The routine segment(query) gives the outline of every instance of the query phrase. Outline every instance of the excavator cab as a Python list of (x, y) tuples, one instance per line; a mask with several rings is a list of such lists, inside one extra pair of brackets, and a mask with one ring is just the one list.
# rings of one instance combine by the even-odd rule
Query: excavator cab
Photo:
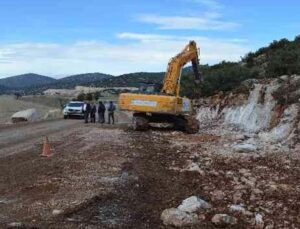
[(139, 89), (140, 94), (141, 93), (152, 94), (156, 94), (160, 93), (160, 92), (162, 85), (158, 84), (150, 83), (142, 83)]

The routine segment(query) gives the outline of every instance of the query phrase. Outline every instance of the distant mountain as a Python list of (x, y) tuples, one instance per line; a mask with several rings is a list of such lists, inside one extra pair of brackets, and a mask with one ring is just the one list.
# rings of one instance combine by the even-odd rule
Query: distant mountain
[(101, 82), (104, 80), (113, 78), (114, 76), (108, 74), (98, 73), (85, 73), (87, 74), (82, 74), (74, 75), (62, 78), (57, 80), (52, 84), (49, 85), (50, 87), (55, 88), (74, 88), (74, 87), (79, 85), (86, 86), (90, 86), (94, 83)]
[(164, 75), (164, 73), (163, 72), (155, 73), (137, 72), (139, 73), (134, 73), (126, 74), (111, 78), (104, 80), (101, 82), (96, 83), (95, 86), (116, 87), (120, 87), (124, 86), (129, 87), (138, 87), (146, 83), (154, 84), (158, 84), (162, 83)]
[(5, 92), (12, 92), (18, 90), (22, 90), (26, 93), (39, 93), (47, 89), (51, 88), (58, 89), (69, 88), (73, 88), (78, 85), (87, 86), (92, 86), (94, 82), (98, 83), (102, 81), (114, 77), (111, 75), (100, 73), (91, 73), (81, 74), (69, 76), (59, 79), (57, 79), (32, 73), (15, 76), (0, 79), (0, 92), (4, 93)]
[(8, 90), (9, 89), (1, 85), (0, 86), (0, 94), (3, 94), (7, 92)]
[(28, 73), (28, 74), (19, 75), (6, 78), (0, 79), (0, 85), (11, 89), (20, 89), (35, 86), (33, 87), (45, 85), (55, 82), (56, 80), (50, 77), (45, 76), (32, 73)]

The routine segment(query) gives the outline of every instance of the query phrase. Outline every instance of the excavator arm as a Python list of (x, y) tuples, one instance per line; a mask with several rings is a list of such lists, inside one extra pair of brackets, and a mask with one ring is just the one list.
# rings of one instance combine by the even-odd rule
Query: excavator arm
[(198, 55), (198, 50), (195, 41), (190, 41), (188, 45), (177, 55), (170, 60), (167, 71), (165, 75), (162, 91), (162, 93), (170, 95), (179, 95), (180, 87), (180, 81), (181, 73), (183, 66), (187, 64), (190, 60), (192, 63), (192, 65), (195, 77), (195, 82), (198, 83), (202, 80), (198, 69), (199, 60)]

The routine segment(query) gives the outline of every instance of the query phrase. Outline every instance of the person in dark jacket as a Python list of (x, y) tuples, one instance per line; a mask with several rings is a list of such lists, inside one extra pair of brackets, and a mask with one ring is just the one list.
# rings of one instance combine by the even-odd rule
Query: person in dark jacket
[(96, 105), (94, 104), (92, 104), (91, 109), (91, 122), (94, 123), (95, 123), (96, 115)]
[(105, 123), (105, 110), (106, 110), (105, 106), (102, 102), (102, 101), (99, 102), (98, 111), (98, 117), (99, 117), (98, 119), (99, 123), (103, 123), (101, 124)]
[(114, 124), (114, 112), (116, 108), (112, 101), (109, 102), (108, 111), (108, 124), (109, 124), (111, 123), (111, 119), (112, 120), (112, 124)]
[(91, 110), (91, 106), (89, 102), (87, 102), (84, 107), (84, 113), (85, 123), (88, 123), (88, 121), (90, 114)]

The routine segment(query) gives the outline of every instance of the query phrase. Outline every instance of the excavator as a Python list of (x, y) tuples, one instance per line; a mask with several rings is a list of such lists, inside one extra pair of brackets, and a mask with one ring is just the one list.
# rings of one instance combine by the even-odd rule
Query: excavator
[(198, 84), (203, 80), (198, 69), (199, 61), (197, 45), (195, 41), (190, 41), (183, 50), (169, 61), (167, 70), (164, 79), (162, 89), (157, 93), (153, 91), (153, 86), (148, 89), (144, 87), (142, 91), (137, 92), (125, 93), (120, 94), (118, 103), (121, 111), (129, 111), (133, 112), (132, 126), (134, 130), (147, 130), (150, 123), (172, 123), (176, 129), (182, 130), (188, 133), (196, 133), (199, 129), (198, 121), (193, 117), (193, 107), (190, 99), (180, 96), (180, 83), (182, 68), (189, 62), (191, 62), (196, 84)]

